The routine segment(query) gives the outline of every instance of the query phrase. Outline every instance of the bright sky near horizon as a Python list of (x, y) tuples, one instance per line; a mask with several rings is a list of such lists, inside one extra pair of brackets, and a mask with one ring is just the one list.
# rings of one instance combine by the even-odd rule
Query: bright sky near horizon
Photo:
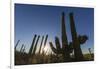
[(18, 47), (17, 49), (20, 49), (21, 45), (24, 44), (25, 44), (27, 50), (25, 51), (28, 51), (31, 45), (32, 40), (34, 36), (34, 34), (40, 35), (40, 38), (38, 46), (39, 47), (43, 34), (45, 37), (47, 33), (48, 34), (48, 38), (47, 45), (49, 48), (49, 42), (52, 41), (54, 45), (55, 44), (54, 41), (55, 43), (54, 39), (55, 41), (55, 36), (58, 36), (60, 39), (61, 42), (61, 15), (62, 17), (61, 13), (64, 12), (65, 12), (66, 31), (67, 33), (69, 43), (71, 40), (71, 36), (70, 27), (69, 22), (70, 24), (69, 17), (69, 13), (72, 12), (74, 13), (74, 17), (76, 28), (77, 31), (79, 35), (87, 35), (89, 39), (88, 39), (86, 43), (82, 45), (81, 46), (83, 53), (87, 53), (88, 52), (88, 48), (91, 48), (93, 53), (94, 43), (94, 9), (92, 8), (73, 7), (69, 7), (65, 6), (67, 7), (51, 6), (45, 6), (24, 4), (15, 4), (15, 45), (17, 41), (20, 40), (21, 42)]

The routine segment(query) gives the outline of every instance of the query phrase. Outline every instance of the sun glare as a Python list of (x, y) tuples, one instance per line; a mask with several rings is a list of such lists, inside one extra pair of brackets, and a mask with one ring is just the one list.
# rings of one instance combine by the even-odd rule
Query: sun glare
[(44, 49), (44, 51), (47, 55), (48, 53), (49, 55), (50, 51), (49, 45), (46, 45)]

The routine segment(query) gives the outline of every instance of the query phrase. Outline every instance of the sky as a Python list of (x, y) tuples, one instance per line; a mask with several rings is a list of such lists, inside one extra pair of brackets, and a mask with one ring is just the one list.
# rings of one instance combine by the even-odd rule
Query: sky
[(40, 35), (40, 39), (38, 45), (38, 49), (42, 38), (42, 36), (46, 36), (48, 33), (48, 38), (47, 42), (46, 47), (49, 48), (49, 42), (53, 42), (54, 46), (55, 44), (55, 36), (58, 36), (60, 40), (60, 44), (61, 42), (61, 22), (62, 12), (66, 13), (65, 14), (65, 17), (66, 31), (68, 39), (68, 42), (71, 42), (72, 40), (70, 28), (69, 13), (72, 12), (74, 13), (74, 19), (77, 33), (79, 34), (77, 35), (86, 35), (88, 36), (88, 40), (82, 45), (81, 46), (82, 52), (84, 53), (88, 53), (88, 48), (92, 48), (91, 49), (93, 53), (94, 43), (94, 9), (92, 8), (75, 7), (69, 7), (65, 6), (67, 7), (61, 6), (63, 7), (57, 6), (45, 6), (41, 5), (27, 4), (15, 4), (15, 15), (14, 13), (15, 17), (15, 42), (14, 40), (15, 44), (16, 44), (19, 39), (20, 41), (20, 42), (17, 48), (19, 51), (21, 46), (23, 43), (26, 47), (26, 52), (28, 52), (32, 42), (32, 40), (35, 34)]

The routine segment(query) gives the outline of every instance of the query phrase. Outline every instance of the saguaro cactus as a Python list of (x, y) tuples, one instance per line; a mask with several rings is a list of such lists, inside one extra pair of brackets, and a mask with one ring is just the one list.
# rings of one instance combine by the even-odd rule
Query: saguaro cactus
[(24, 44), (22, 44), (20, 51), (21, 54), (24, 47)]
[(91, 48), (88, 48), (91, 58), (93, 59), (93, 54), (92, 56)]
[[(59, 38), (57, 37), (55, 37), (55, 41), (56, 47), (55, 49), (51, 41), (50, 44), (49, 42), (51, 49), (54, 51), (52, 52), (59, 54), (60, 52), (63, 56), (64, 61), (70, 61), (70, 50), (69, 52), (70, 49), (68, 48), (72, 48), (68, 46), (68, 41), (66, 32), (65, 19), (65, 15), (63, 11), (62, 16), (62, 21), (61, 26), (62, 30), (61, 28), (62, 32), (61, 30), (62, 34), (61, 36), (62, 40), (62, 49), (60, 45)], [(57, 49), (56, 50), (56, 48), (57, 48)]]
[(22, 53), (25, 53), (25, 45), (22, 51)]
[(57, 55), (62, 53), (62, 49), (59, 42), (59, 38), (57, 37), (55, 37), (55, 39), (56, 49), (54, 46), (52, 42), (49, 42), (51, 48), (54, 53), (57, 54)]
[[(55, 37), (55, 41), (56, 47), (55, 49), (53, 45), (52, 42), (49, 43), (51, 48), (52, 49), (54, 53), (59, 54), (61, 53), (63, 56), (64, 61), (70, 61), (70, 53), (68, 45), (68, 41), (66, 32), (65, 19), (65, 15), (63, 11), (62, 16), (61, 29), (62, 27), (61, 31), (62, 29), (61, 33), (62, 31), (61, 39), (62, 37), (62, 49), (60, 45), (59, 38), (57, 37)], [(57, 49), (56, 50), (56, 48), (57, 48)]]
[(36, 43), (34, 47), (32, 55), (34, 56), (37, 48), (37, 46), (40, 36), (38, 36)]
[(62, 38), (61, 36), (62, 40), (62, 49), (60, 45), (59, 39), (60, 38), (56, 37), (55, 38), (56, 49), (53, 45), (52, 42), (49, 43), (51, 48), (54, 53), (58, 54), (62, 54), (63, 55), (63, 59), (66, 61), (70, 61), (71, 57), (70, 58), (70, 53), (72, 53), (74, 49), (75, 60), (78, 61), (85, 59), (83, 57), (83, 56), (80, 46), (80, 44), (84, 44), (88, 38), (87, 37), (86, 35), (80, 36), (81, 35), (77, 36), (77, 34), (74, 22), (73, 15), (71, 12), (69, 16), (70, 16), (70, 25), (72, 38), (72, 42), (68, 43), (70, 44), (68, 45), (67, 35), (66, 32), (65, 21), (64, 17), (65, 17), (64, 11), (62, 14), (62, 25), (61, 23), (62, 29)]
[(62, 16), (62, 26), (61, 24), (62, 28), (62, 47), (64, 55), (63, 53), (63, 55), (65, 60), (67, 61), (68, 60), (69, 62), (70, 58), (70, 54), (68, 50), (68, 41), (66, 32), (65, 19), (65, 15), (63, 11)]
[(42, 36), (41, 44), (40, 45), (39, 52), (40, 54), (41, 50), (43, 42), (44, 36)]
[(69, 14), (70, 20), (70, 26), (71, 30), (72, 40), (74, 50), (75, 60), (77, 61), (84, 60), (84, 59), (81, 48), (80, 49), (80, 44), (76, 30), (73, 16), (73, 13), (71, 13)]
[(21, 40), (18, 40), (15, 46), (15, 52), (16, 50), (16, 49), (20, 41)]
[(48, 35), (46, 35), (44, 42), (44, 46), (43, 46), (42, 51), (42, 53), (46, 45), (48, 37)]
[(65, 54), (66, 52), (70, 53), (68, 54), (72, 53), (72, 49), (71, 46), (68, 46), (68, 47), (67, 51), (65, 50), (62, 48), (61, 47), (60, 42), (58, 37), (55, 37), (55, 43), (56, 49), (54, 46), (52, 42), (49, 42), (51, 48), (54, 53), (58, 56), (60, 54), (62, 54), (63, 58), (63, 61), (70, 61), (70, 54), (69, 56), (69, 59), (66, 59)]
[(47, 34), (45, 38), (44, 47), (45, 47), (48, 37), (48, 36)]
[(33, 48), (37, 35), (35, 33), (35, 35), (32, 42), (29, 52), (29, 55), (32, 55)]

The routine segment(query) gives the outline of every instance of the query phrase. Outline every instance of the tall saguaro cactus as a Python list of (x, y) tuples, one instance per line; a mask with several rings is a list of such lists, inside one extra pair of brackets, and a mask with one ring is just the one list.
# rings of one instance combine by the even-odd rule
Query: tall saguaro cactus
[(65, 19), (65, 15), (63, 11), (62, 16), (62, 26), (61, 24), (62, 28), (62, 47), (64, 55), (63, 53), (63, 55), (65, 59), (66, 60), (70, 60), (70, 55), (68, 49), (68, 41), (66, 32)]
[(71, 41), (68, 45), (67, 35), (66, 32), (65, 19), (65, 15), (63, 11), (62, 16), (62, 24), (61, 22), (62, 30), (62, 36), (61, 34), (62, 42), (62, 49), (60, 45), (59, 39), (60, 38), (56, 37), (55, 38), (56, 49), (51, 41), (50, 43), (49, 43), (51, 48), (54, 53), (58, 54), (62, 54), (64, 61), (70, 61), (71, 59), (70, 53), (72, 53), (74, 49), (74, 52), (75, 61), (79, 61), (84, 60), (84, 59), (80, 45), (85, 43), (88, 38), (86, 35), (81, 35), (83, 36), (79, 35), (78, 37), (76, 30), (73, 16), (73, 13), (71, 13), (69, 14), (70, 18), (70, 26), (71, 30), (72, 42)]
[(80, 43), (79, 42), (78, 37), (75, 26), (73, 15), (73, 13), (71, 13), (69, 14), (70, 20), (70, 25), (72, 38), (73, 46), (74, 50), (75, 60), (80, 61), (78, 60), (83, 60), (84, 59), (83, 56), (82, 51), (80, 47)]
[(70, 53), (69, 49), (67, 36), (66, 32), (65, 19), (65, 15), (63, 11), (62, 15), (62, 19), (61, 28), (62, 32), (61, 30), (62, 34), (61, 36), (62, 40), (62, 49), (60, 45), (59, 38), (57, 37), (55, 37), (55, 41), (56, 47), (55, 49), (53, 45), (52, 42), (49, 43), (51, 48), (53, 52), (58, 54), (62, 54), (63, 56), (64, 61), (70, 61)]

